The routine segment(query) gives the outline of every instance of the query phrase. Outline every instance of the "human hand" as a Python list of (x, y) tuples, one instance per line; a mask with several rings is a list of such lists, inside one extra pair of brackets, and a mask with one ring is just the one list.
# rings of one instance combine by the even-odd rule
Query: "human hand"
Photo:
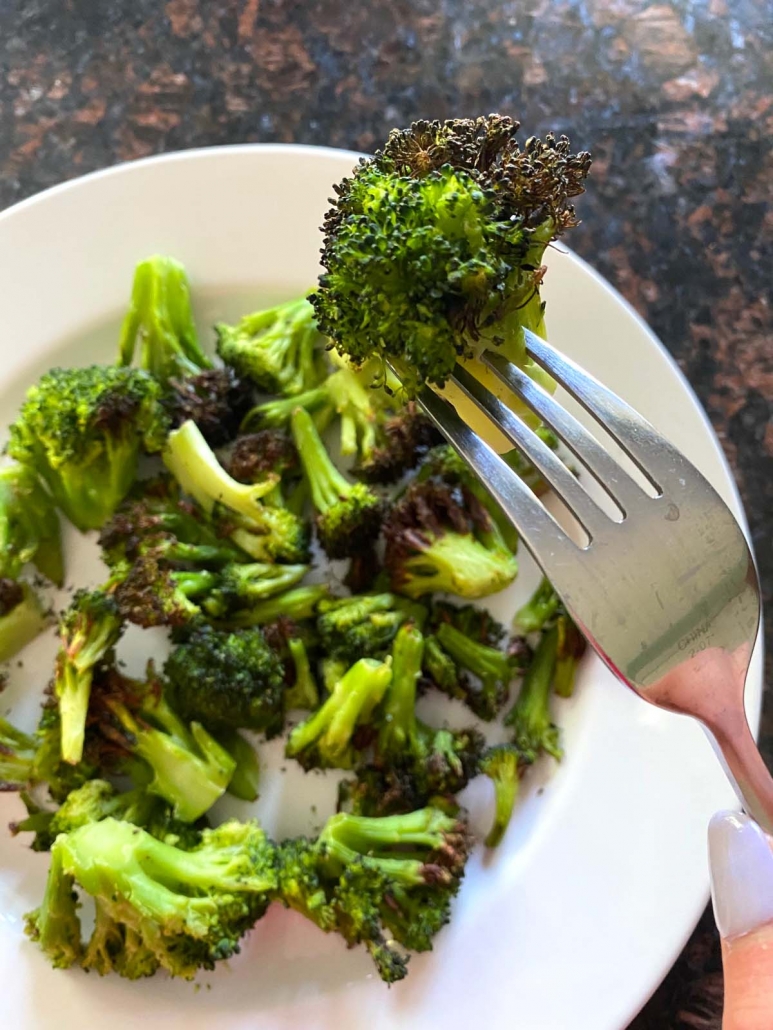
[(742, 813), (724, 812), (714, 816), (709, 829), (709, 848), (712, 896), (715, 918), (721, 938), (725, 985), (725, 1002), (723, 1030), (773, 1030), (773, 842), (754, 821)]

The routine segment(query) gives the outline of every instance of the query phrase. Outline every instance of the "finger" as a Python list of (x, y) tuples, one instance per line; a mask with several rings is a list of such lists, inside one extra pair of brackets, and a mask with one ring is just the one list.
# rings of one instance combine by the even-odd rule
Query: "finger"
[(725, 975), (725, 1003), (724, 1030), (770, 1030), (773, 1025), (773, 852), (768, 838), (754, 821), (739, 813), (720, 813), (712, 820), (709, 831), (709, 848), (712, 894), (716, 922), (723, 942), (723, 960)]

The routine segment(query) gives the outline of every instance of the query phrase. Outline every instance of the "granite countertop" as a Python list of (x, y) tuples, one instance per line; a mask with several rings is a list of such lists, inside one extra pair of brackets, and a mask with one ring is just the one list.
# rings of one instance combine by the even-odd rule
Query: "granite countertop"
[[(771, 310), (773, 251), (773, 25), (769, 0), (520, 0), (397, 0), (355, 4), (336, 0), (167, 0), (6, 0), (0, 6), (0, 208), (68, 178), (120, 161), (187, 147), (247, 141), (291, 141), (369, 150), (390, 128), (418, 117), (449, 117), (499, 111), (518, 117), (529, 134), (562, 131), (595, 157), (587, 194), (578, 204), (583, 221), (570, 242), (630, 300), (669, 348), (705, 405), (737, 477), (754, 535), (768, 605), (773, 589), (773, 314)], [(721, 976), (715, 930), (707, 913), (676, 967), (631, 1030), (719, 1027)], [(773, 759), (773, 680), (769, 656), (763, 741), (767, 760)], [(773, 655), (773, 623), (768, 622), (768, 656)]]

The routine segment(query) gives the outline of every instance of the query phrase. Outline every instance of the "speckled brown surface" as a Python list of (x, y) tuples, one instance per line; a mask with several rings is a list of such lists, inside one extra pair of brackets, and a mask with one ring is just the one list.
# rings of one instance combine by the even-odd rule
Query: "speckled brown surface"
[[(704, 403), (736, 473), (752, 526), (768, 603), (773, 589), (773, 319), (771, 308), (773, 252), (773, 13), (769, 0), (682, 0), (648, 3), (643, 0), (376, 0), (372, 3), (287, 0), (167, 0), (0, 0), (0, 208), (60, 181), (115, 162), (185, 147), (245, 141), (296, 141), (363, 149), (374, 147), (390, 127), (420, 117), (449, 117), (497, 110), (518, 116), (528, 132), (564, 131), (596, 157), (573, 245), (634, 303), (671, 350)], [(710, 918), (706, 916), (676, 968), (634, 1026), (638, 1030), (717, 1027), (721, 980), (716, 942)], [(773, 694), (768, 693), (764, 731), (766, 756), (773, 760)]]

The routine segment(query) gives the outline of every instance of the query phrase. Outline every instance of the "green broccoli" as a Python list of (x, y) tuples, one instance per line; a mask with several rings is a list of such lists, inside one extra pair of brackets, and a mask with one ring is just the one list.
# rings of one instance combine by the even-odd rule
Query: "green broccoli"
[(216, 326), (218, 354), (226, 364), (234, 368), (238, 375), (255, 383), (262, 392), (291, 396), (297, 395), (316, 386), (322, 377), (317, 351), (324, 341), (314, 321), (314, 309), (305, 297), (244, 316), (236, 326), (229, 326), (221, 323)]
[(544, 273), (541, 263), (546, 245), (576, 222), (570, 200), (581, 192), (591, 162), (588, 154), (571, 155), (567, 139), (529, 139), (521, 150), (515, 139), (518, 124), (501, 115), (472, 119), (415, 123), (405, 131), (394, 130), (383, 148), (337, 187), (337, 199), (324, 224), (323, 275), (311, 299), (321, 331), (357, 364), (376, 356), (393, 363), (409, 394), (414, 394), (425, 382), (444, 385), (458, 360), (472, 358), (491, 345), (537, 376), (536, 366), (526, 358), (522, 326), (544, 335), (543, 307), (538, 290)]
[(379, 593), (321, 600), (318, 607), (317, 629), (323, 649), (328, 656), (353, 662), (359, 657), (377, 655), (389, 648), (400, 626), (410, 619), (421, 623), (426, 616), (426, 610), (419, 605), (388, 593)]
[(292, 683), (285, 691), (285, 702), (287, 710), (315, 710), (319, 705), (319, 691), (311, 667), (306, 646), (303, 640), (297, 637), (288, 640), (287, 644), (294, 668), (294, 675)]
[(409, 401), (399, 410), (384, 420), (379, 426), (376, 442), (367, 455), (361, 456), (354, 469), (356, 475), (367, 483), (387, 484), (394, 483), (404, 474), (418, 465), (432, 448), (440, 444), (442, 438), (432, 422), (418, 408), (414, 402)]
[(386, 542), (385, 563), (394, 591), (416, 598), (435, 592), (445, 592), (469, 599), (477, 599), (499, 591), (514, 581), (518, 568), (516, 558), (507, 546), (497, 525), (487, 510), (465, 486), (450, 484), (438, 476), (420, 482), (414, 482), (392, 509), (383, 525)]
[(203, 610), (212, 618), (228, 621), (230, 616), (244, 610), (250, 611), (255, 603), (282, 593), (301, 582), (311, 566), (305, 564), (281, 565), (257, 562), (245, 564), (230, 564), (221, 569), (216, 578), (214, 585), (203, 602)]
[(522, 632), (529, 633), (541, 630), (550, 622), (560, 607), (560, 600), (547, 578), (543, 577), (529, 601), (519, 609), (515, 616), (514, 622)]
[(111, 516), (136, 479), (139, 454), (143, 450), (152, 453), (160, 451), (166, 437), (168, 421), (161, 403), (161, 388), (150, 374), (141, 370), (96, 365), (85, 368), (53, 369), (29, 390), (19, 416), (11, 427), (8, 454), (34, 469), (49, 489), (56, 503), (80, 531), (100, 528)]
[(258, 799), (258, 789), (260, 778), (260, 764), (257, 752), (244, 735), (234, 730), (219, 730), (217, 735), (218, 742), (222, 745), (235, 761), (235, 768), (228, 787), (228, 793), (242, 800), (253, 802)]
[(325, 584), (309, 584), (290, 589), (281, 594), (253, 604), (250, 609), (235, 614), (229, 621), (229, 625), (241, 627), (264, 626), (282, 618), (288, 618), (297, 622), (313, 618), (321, 603), (330, 596), (330, 588)]
[(558, 628), (554, 626), (543, 633), (524, 678), (518, 698), (505, 719), (505, 723), (512, 729), (513, 741), (520, 754), (522, 765), (532, 764), (544, 751), (559, 761), (562, 757), (559, 730), (553, 723), (550, 712), (550, 700), (556, 663), (558, 640)]
[(0, 578), (17, 579), (26, 563), (32, 562), (41, 574), (58, 586), (62, 586), (64, 578), (64, 567), (59, 520), (51, 499), (31, 469), (15, 462), (0, 469)]
[(138, 785), (166, 800), (172, 806), (174, 817), (185, 822), (195, 822), (224, 794), (235, 771), (236, 761), (199, 722), (187, 723), (175, 710), (169, 701), (170, 692), (150, 669), (147, 681), (142, 682), (125, 677), (110, 664), (99, 668), (94, 684), (89, 715), (91, 732), (101, 737), (116, 773), (128, 773)]
[(493, 781), (495, 795), (495, 820), (485, 840), (486, 847), (493, 848), (499, 845), (510, 822), (518, 794), (522, 761), (519, 749), (511, 744), (500, 744), (488, 748), (480, 758), (479, 771)]
[(200, 616), (202, 609), (198, 601), (211, 592), (218, 582), (216, 575), (208, 570), (172, 570), (151, 551), (140, 556), (126, 569), (116, 568), (113, 579), (115, 602), (122, 617), (133, 624), (146, 628), (157, 626), (182, 627)]
[(31, 586), (11, 578), (0, 578), (0, 662), (8, 661), (41, 633), (49, 624), (51, 620), (42, 607), (40, 600)]
[(38, 744), (34, 737), (16, 728), (5, 719), (0, 716), (0, 791), (20, 791), (32, 783), (34, 765)]
[(175, 705), (185, 718), (199, 720), (216, 730), (246, 728), (263, 731), (270, 737), (282, 731), (284, 720), (284, 671), (280, 659), (267, 643), (260, 629), (252, 628), (226, 632), (204, 625), (196, 625), (186, 640), (178, 645), (168, 657), (164, 669), (170, 683)]
[(362, 483), (351, 484), (335, 467), (328, 454), (311, 417), (305, 409), (299, 408), (292, 414), (291, 423), (294, 438), (310, 487), (313, 503), (317, 511), (316, 525), (321, 545), (330, 558), (345, 558), (357, 553), (377, 536), (383, 515), (383, 503), (369, 487)]
[(568, 614), (562, 602), (547, 579), (543, 578), (534, 593), (527, 603), (517, 611), (514, 622), (525, 633), (540, 631), (544, 633), (552, 628), (556, 629), (557, 636), (555, 668), (553, 674), (553, 689), (558, 696), (567, 697), (573, 693), (577, 665), (586, 648), (586, 641)]
[(272, 398), (253, 407), (243, 420), (241, 426), (241, 433), (254, 433), (261, 430), (284, 428), (288, 426), (293, 412), (300, 406), (313, 415), (318, 429), (322, 431), (333, 417), (334, 413), (330, 396), (326, 386), (322, 385), (290, 397)]
[(285, 751), (288, 757), (293, 757), (305, 768), (350, 768), (354, 761), (355, 746), (352, 739), (358, 726), (367, 722), (389, 686), (392, 674), (390, 661), (382, 662), (369, 658), (362, 658), (353, 665), (335, 685), (333, 691), (320, 708), (291, 731)]
[(94, 668), (115, 645), (123, 632), (123, 620), (115, 598), (101, 590), (90, 591), (82, 590), (76, 593), (69, 607), (61, 617), (59, 631), (61, 645), (56, 662), (54, 688), (58, 703), (61, 721), (61, 755), (66, 762), (77, 764), (83, 757), (84, 739)]
[[(42, 906), (27, 917), (27, 931), (56, 966), (79, 964), (104, 974), (112, 971), (131, 979), (154, 974), (161, 967), (172, 975), (190, 979), (201, 969), (212, 969), (217, 961), (238, 953), (241, 936), (266, 912), (270, 892), (276, 889), (275, 849), (255, 823), (228, 822), (213, 830), (203, 830), (201, 844), (190, 850), (181, 850), (128, 823), (109, 818), (85, 825), (59, 837), (53, 845), (48, 883)], [(75, 883), (94, 898), (96, 908), (95, 928), (89, 944), (84, 948), (73, 889)]]

